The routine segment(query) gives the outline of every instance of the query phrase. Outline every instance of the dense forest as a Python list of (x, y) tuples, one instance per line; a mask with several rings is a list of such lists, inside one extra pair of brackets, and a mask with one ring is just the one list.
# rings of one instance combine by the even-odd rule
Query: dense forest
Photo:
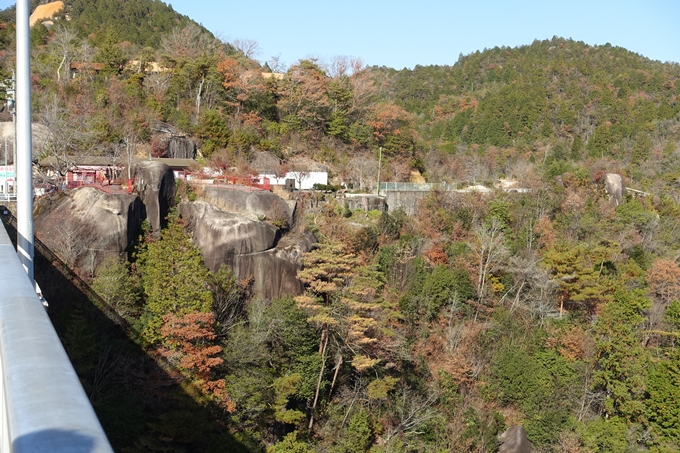
[[(680, 64), (656, 62), (612, 45), (596, 46), (557, 37), (515, 48), (499, 47), (460, 57), (453, 65), (398, 70), (367, 66), (359, 59), (339, 56), (329, 61), (304, 59), (287, 66), (276, 60), (257, 62), (257, 42), (240, 39), (227, 44), (157, 0), (72, 0), (49, 28), (38, 24), (31, 30), (34, 117), (51, 131), (42, 156), (115, 155), (131, 145), (160, 157), (165, 152), (159, 124), (167, 123), (198, 142), (201, 164), (219, 169), (278, 173), (303, 165), (323, 165), (335, 183), (344, 182), (354, 191), (375, 191), (379, 152), (383, 155), (381, 180), (406, 181), (418, 173), (429, 182), (491, 185), (500, 178), (515, 179), (527, 192), (460, 193), (435, 190), (422, 200), (415, 215), (347, 210), (331, 199), (300, 212), (287, 234), (315, 233), (318, 247), (303, 256), (299, 278), (306, 287), (303, 295), (270, 301), (251, 296), (248, 281), (236, 281), (228, 271), (210, 272), (175, 211), (159, 236), (146, 229), (131, 260), (108, 260), (92, 275), (93, 301), (51, 301), (53, 320), (116, 451), (374, 452), (495, 452), (499, 434), (512, 425), (524, 425), (536, 452), (671, 452), (680, 449), (680, 264)], [(0, 69), (6, 77), (14, 65), (14, 26), (8, 10), (0, 12)], [(619, 173), (632, 189), (618, 206), (609, 199), (602, 183), (607, 173)], [(68, 71), (73, 63), (102, 63), (101, 70)], [(196, 195), (184, 185), (177, 192), (178, 201)]]

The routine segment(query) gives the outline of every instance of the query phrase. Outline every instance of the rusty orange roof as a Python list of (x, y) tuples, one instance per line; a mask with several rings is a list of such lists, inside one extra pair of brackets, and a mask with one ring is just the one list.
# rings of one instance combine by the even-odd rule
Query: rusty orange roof
[(72, 62), (70, 65), (70, 69), (80, 71), (84, 70), (88, 70), (101, 71), (105, 67), (104, 63), (77, 62)]

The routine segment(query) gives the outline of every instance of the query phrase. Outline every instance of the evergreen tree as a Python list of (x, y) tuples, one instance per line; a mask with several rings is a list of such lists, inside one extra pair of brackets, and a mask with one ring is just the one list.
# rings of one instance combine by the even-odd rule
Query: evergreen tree
[(189, 235), (184, 232), (183, 225), (176, 215), (170, 215), (167, 228), (163, 230), (159, 241), (148, 244), (143, 260), (142, 278), (145, 300), (141, 322), (141, 332), (144, 339), (151, 344), (161, 340), (161, 330), (164, 315), (173, 314), (180, 316), (193, 312), (211, 312), (213, 299), (209, 286), (210, 274), (204, 263), (200, 250), (194, 245)]
[(644, 403), (645, 387), (645, 371), (649, 362), (642, 345), (642, 339), (640, 328), (644, 320), (642, 312), (650, 307), (651, 303), (645, 296), (642, 290), (634, 290), (630, 292), (618, 291), (611, 302), (606, 303), (601, 312), (596, 326), (598, 357), (598, 368), (594, 375), (595, 386), (605, 391), (605, 412), (610, 416), (620, 416), (631, 422), (644, 422), (647, 416)]

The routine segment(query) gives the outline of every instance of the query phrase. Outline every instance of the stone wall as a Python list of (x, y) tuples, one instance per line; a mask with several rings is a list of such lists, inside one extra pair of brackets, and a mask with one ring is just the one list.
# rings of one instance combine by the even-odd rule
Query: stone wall
[(429, 195), (430, 192), (426, 191), (398, 191), (389, 191), (385, 192), (385, 201), (388, 213), (392, 213), (401, 208), (407, 215), (412, 216), (417, 213), (418, 203)]

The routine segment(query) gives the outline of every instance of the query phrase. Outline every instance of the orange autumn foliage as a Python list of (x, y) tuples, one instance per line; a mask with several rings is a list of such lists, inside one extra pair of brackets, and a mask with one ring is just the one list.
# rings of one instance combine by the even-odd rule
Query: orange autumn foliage
[(460, 387), (465, 387), (469, 388), (475, 385), (477, 376), (481, 371), (480, 365), (476, 359), (476, 337), (486, 329), (484, 324), (468, 320), (461, 324), (450, 325), (446, 327), (446, 332), (442, 332), (438, 335), (432, 335), (425, 341), (416, 345), (415, 349), (426, 357), (431, 373), (436, 376), (438, 370), (442, 370), (451, 376), (456, 384)]
[(202, 392), (214, 396), (226, 410), (231, 411), (235, 410), (235, 405), (226, 393), (224, 379), (211, 380), (212, 369), (224, 362), (220, 357), (216, 357), (222, 350), (222, 346), (211, 344), (217, 338), (214, 329), (215, 318), (213, 313), (192, 312), (181, 316), (170, 314), (163, 316), (164, 324), (161, 329), (165, 344), (170, 348), (162, 354), (171, 359), (177, 361), (179, 370), (187, 377), (195, 379)]
[(448, 256), (442, 245), (439, 245), (432, 248), (425, 253), (426, 260), (434, 266), (441, 265), (447, 265), (449, 264), (448, 260)]
[(667, 259), (657, 259), (647, 272), (646, 278), (650, 288), (656, 297), (660, 299), (664, 304), (668, 304), (674, 300), (680, 300), (680, 267), (675, 261)]
[(370, 125), (373, 129), (373, 133), (376, 140), (380, 143), (385, 140), (388, 135), (399, 135), (402, 133), (402, 129), (408, 124), (408, 113), (402, 108), (392, 104), (379, 106), (375, 111), (373, 120), (369, 122)]
[(554, 245), (556, 237), (556, 232), (553, 223), (548, 216), (543, 215), (545, 216), (541, 216), (534, 228), (534, 233), (538, 235), (537, 242), (541, 248), (548, 248)]
[(560, 354), (566, 359), (571, 362), (584, 359), (587, 354), (588, 346), (587, 342), (588, 334), (584, 329), (579, 326), (575, 326), (568, 329), (553, 331), (551, 335), (546, 339), (546, 346), (549, 348), (556, 348)]

